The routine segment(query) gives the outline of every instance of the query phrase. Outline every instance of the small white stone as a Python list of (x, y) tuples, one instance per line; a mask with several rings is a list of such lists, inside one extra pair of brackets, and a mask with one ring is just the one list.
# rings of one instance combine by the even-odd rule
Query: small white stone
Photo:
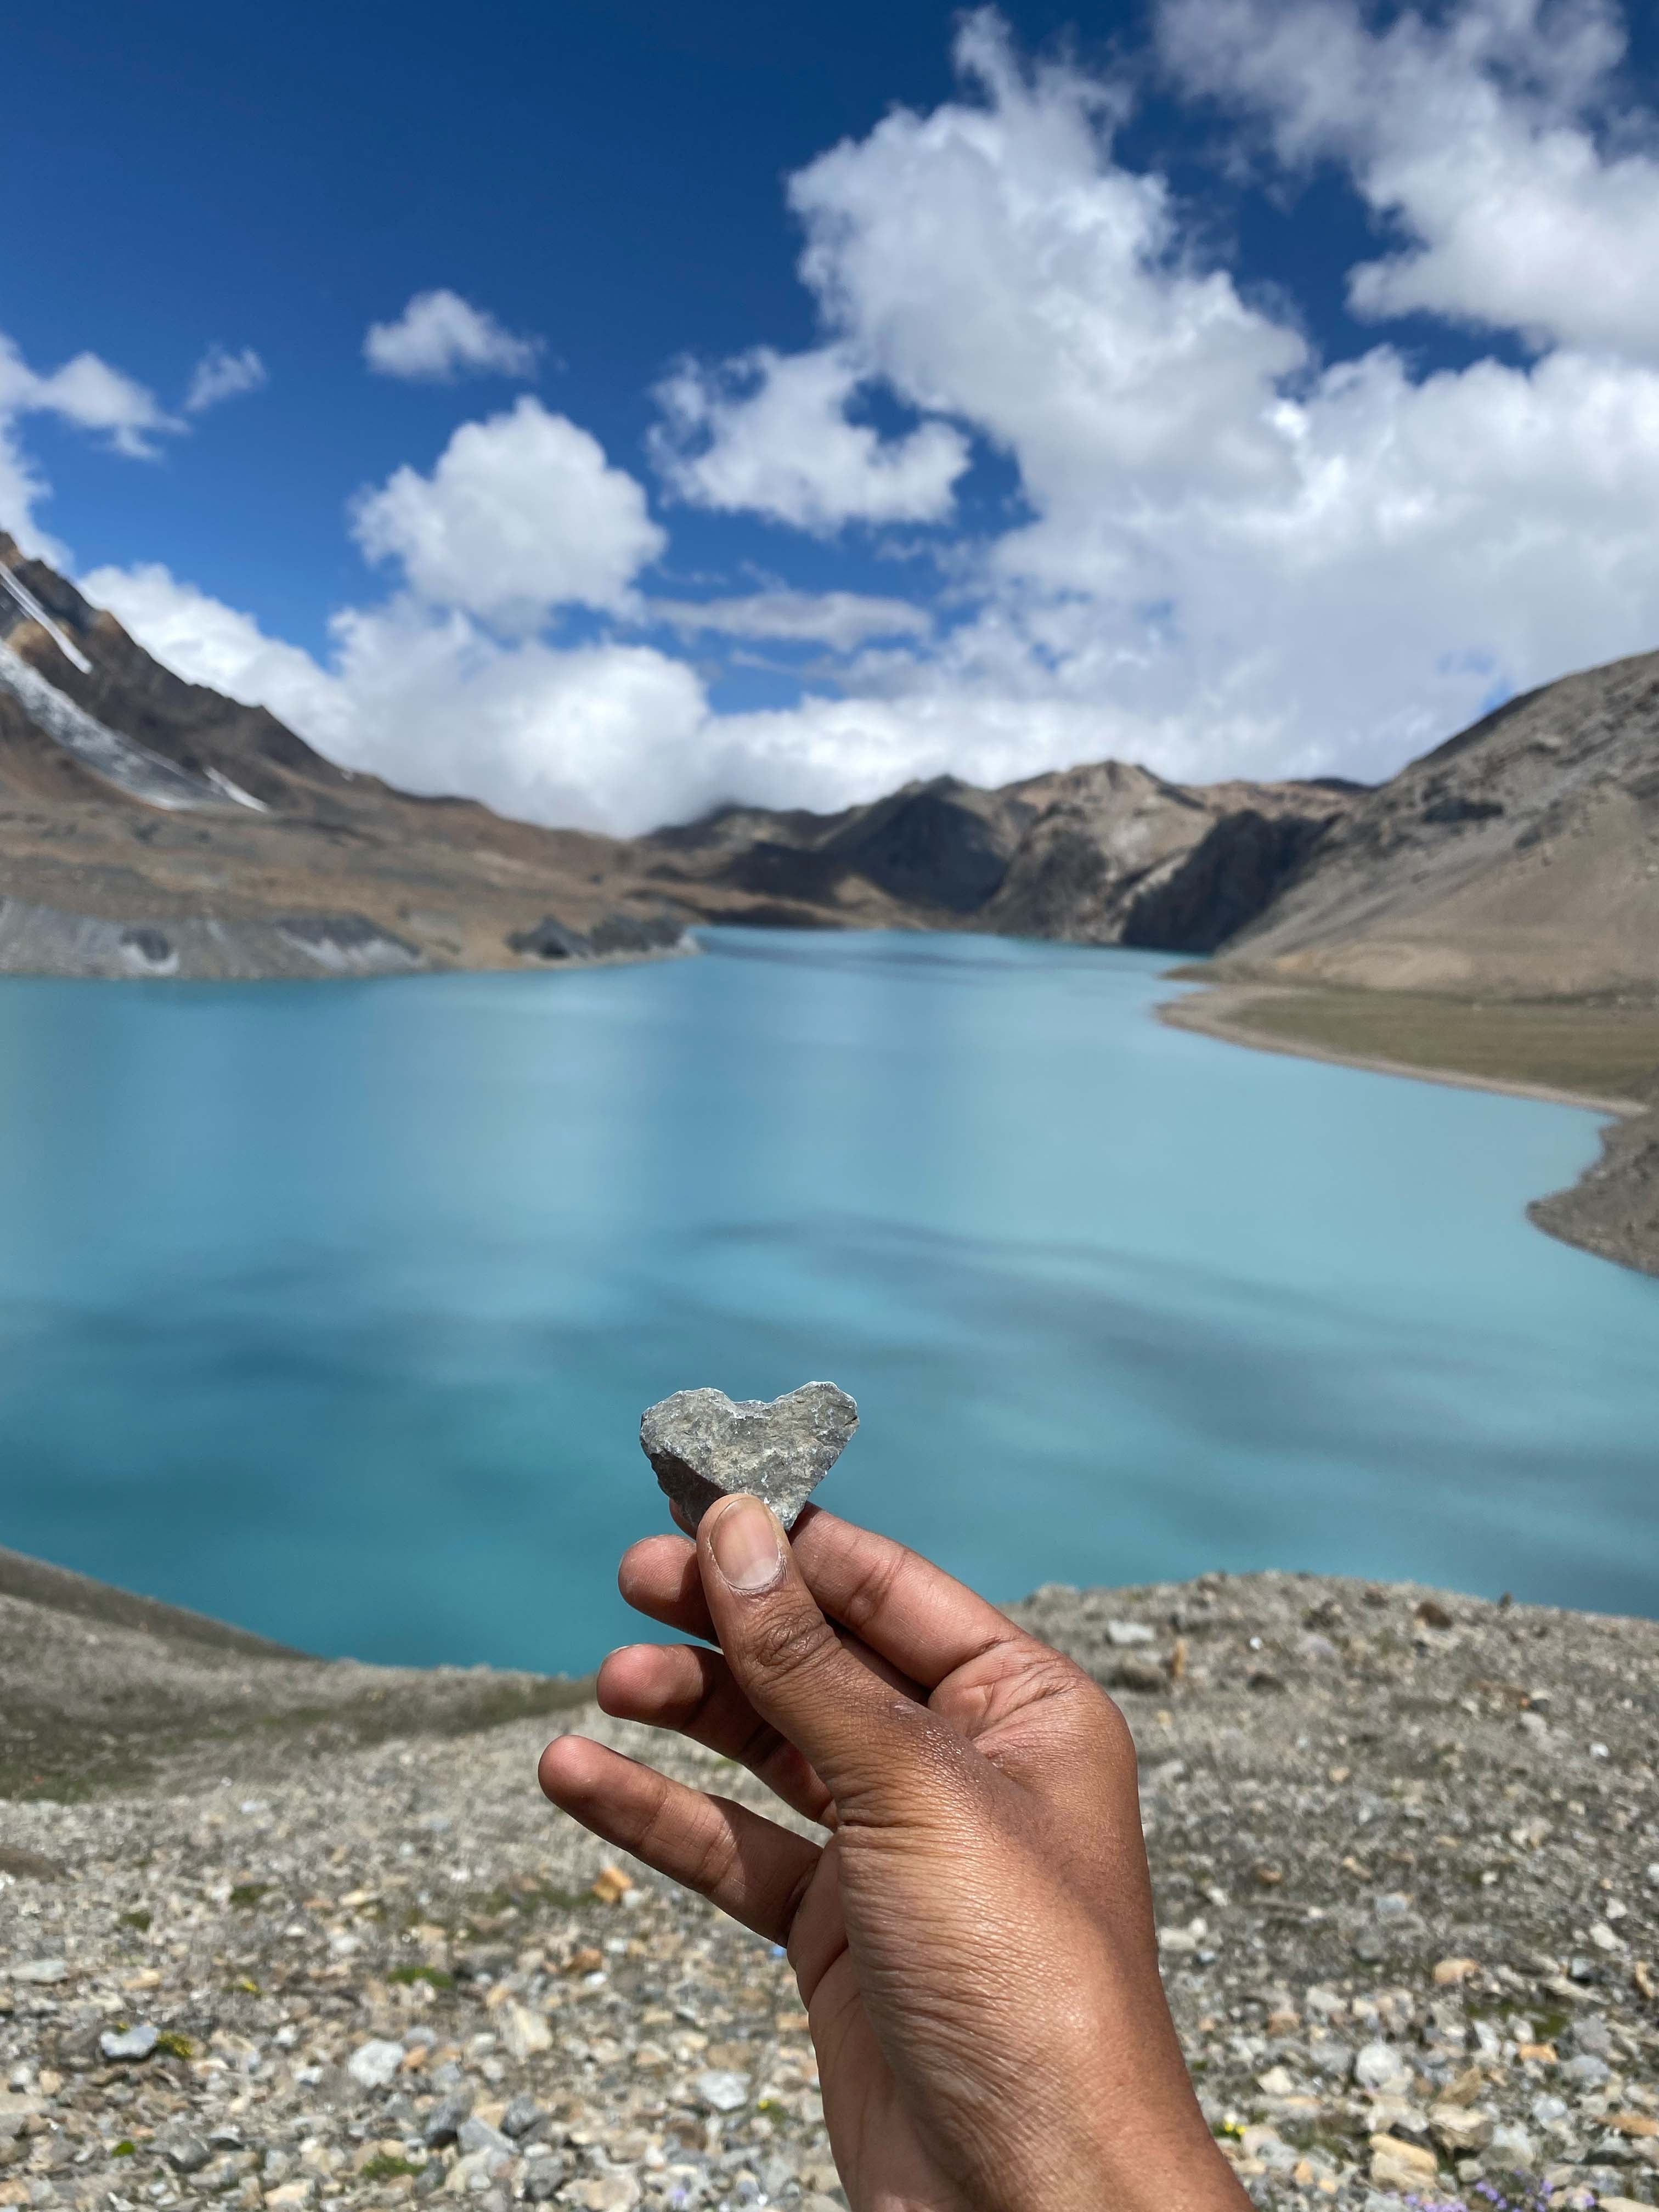
[(347, 2061), (347, 2072), (363, 2087), (376, 2088), (388, 2086), (399, 2072), (405, 2054), (401, 2043), (376, 2039), (362, 2044)]
[(1374, 2040), (1361, 2046), (1354, 2060), (1354, 2079), (1361, 2087), (1382, 2090), (1394, 2087), (1407, 2080), (1407, 2069), (1399, 2051), (1386, 2041)]
[(737, 2111), (749, 2102), (749, 2083), (744, 2076), (733, 2071), (710, 2069), (698, 2075), (694, 2081), (693, 2087), (699, 2099), (714, 2111), (723, 2113)]
[(552, 2038), (549, 2024), (542, 2015), (518, 2002), (509, 2002), (503, 2008), (499, 2021), (502, 2039), (511, 2057), (521, 2063), (535, 2054), (545, 2051), (551, 2048)]

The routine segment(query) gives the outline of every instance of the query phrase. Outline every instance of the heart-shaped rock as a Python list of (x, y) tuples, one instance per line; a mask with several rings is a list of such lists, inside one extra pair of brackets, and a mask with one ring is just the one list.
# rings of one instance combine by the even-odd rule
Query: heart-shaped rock
[(683, 1526), (694, 1530), (704, 1512), (716, 1499), (741, 1491), (759, 1496), (773, 1509), (787, 1529), (791, 1528), (812, 1490), (834, 1464), (859, 1424), (854, 1401), (833, 1383), (815, 1380), (772, 1401), (733, 1401), (719, 1390), (708, 1387), (680, 1391), (648, 1407), (641, 1419), (641, 1443)]

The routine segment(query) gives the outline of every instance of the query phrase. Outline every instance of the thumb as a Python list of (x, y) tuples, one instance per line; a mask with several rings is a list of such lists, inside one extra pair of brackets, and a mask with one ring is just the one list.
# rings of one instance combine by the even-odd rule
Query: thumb
[(697, 1533), (698, 1560), (713, 1622), (732, 1672), (757, 1712), (805, 1753), (835, 1800), (840, 1820), (902, 1811), (908, 1820), (925, 1811), (945, 1769), (970, 1756), (966, 1743), (934, 1714), (882, 1680), (844, 1647), (806, 1587), (781, 1524), (761, 1498), (742, 1493), (716, 1503), (703, 1516)]

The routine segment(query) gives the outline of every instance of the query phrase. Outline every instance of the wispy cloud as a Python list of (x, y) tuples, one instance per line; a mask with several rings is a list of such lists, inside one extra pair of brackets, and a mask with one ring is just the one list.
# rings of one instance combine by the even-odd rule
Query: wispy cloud
[(809, 592), (777, 588), (759, 592), (697, 602), (655, 599), (647, 603), (647, 617), (689, 637), (705, 634), (785, 642), (805, 642), (848, 652), (872, 637), (925, 636), (933, 627), (929, 612), (908, 601), (842, 591)]
[(463, 374), (496, 374), (516, 378), (534, 377), (544, 342), (540, 338), (514, 335), (487, 311), (477, 307), (452, 290), (437, 289), (413, 295), (396, 321), (372, 324), (364, 339), (364, 356), (369, 367), (378, 373), (410, 380), (450, 381)]
[(193, 371), (184, 404), (186, 413), (198, 414), (234, 398), (258, 389), (268, 382), (268, 374), (259, 355), (250, 346), (234, 353), (217, 343), (209, 348)]

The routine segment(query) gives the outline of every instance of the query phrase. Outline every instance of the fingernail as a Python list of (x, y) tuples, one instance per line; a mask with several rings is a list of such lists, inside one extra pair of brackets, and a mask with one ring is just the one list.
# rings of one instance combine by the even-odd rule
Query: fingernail
[(739, 1594), (754, 1595), (766, 1589), (779, 1578), (784, 1569), (785, 1541), (781, 1528), (760, 1499), (741, 1494), (720, 1509), (711, 1530), (710, 1541), (716, 1565), (730, 1587)]

